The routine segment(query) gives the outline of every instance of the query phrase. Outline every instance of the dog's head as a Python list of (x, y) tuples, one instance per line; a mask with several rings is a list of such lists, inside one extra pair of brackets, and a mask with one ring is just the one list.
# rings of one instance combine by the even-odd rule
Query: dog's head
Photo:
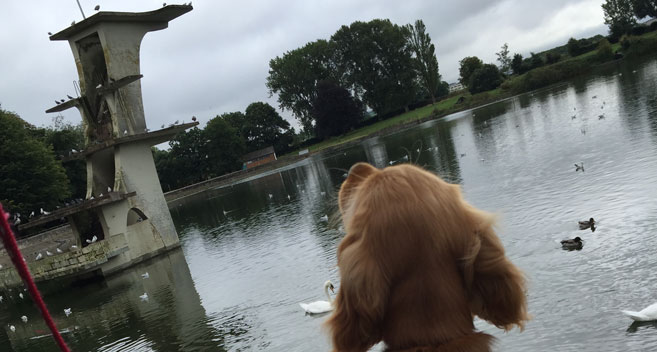
[[(457, 267), (460, 278), (445, 285), (459, 285), (465, 297), (453, 297), (453, 303), (462, 302), (472, 315), (477, 315), (501, 328), (509, 329), (514, 325), (521, 327), (526, 319), (525, 283), (522, 273), (505, 257), (502, 245), (492, 228), (494, 221), (493, 216), (469, 205), (462, 197), (459, 186), (447, 183), (435, 175), (416, 166), (405, 164), (389, 167), (381, 170), (365, 163), (358, 163), (352, 167), (339, 192), (339, 206), (346, 233), (338, 248), (338, 261), (341, 277), (341, 285), (333, 315), (327, 323), (332, 332), (334, 345), (338, 350), (364, 350), (381, 339), (381, 325), (385, 316), (388, 302), (395, 283), (412, 273), (417, 276), (422, 269), (417, 264), (431, 261), (433, 267)], [(407, 297), (409, 301), (419, 297)]]

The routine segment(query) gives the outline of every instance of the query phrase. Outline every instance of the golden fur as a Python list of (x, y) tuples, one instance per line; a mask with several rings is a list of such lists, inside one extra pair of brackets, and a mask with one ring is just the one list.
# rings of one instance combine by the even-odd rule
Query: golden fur
[(507, 331), (516, 325), (522, 329), (528, 317), (526, 310), (525, 281), (521, 272), (505, 256), (503, 246), (492, 228), (494, 221), (492, 215), (474, 208), (463, 200), (459, 186), (447, 183), (435, 175), (416, 166), (405, 164), (379, 169), (365, 163), (358, 163), (352, 167), (339, 192), (339, 206), (346, 233), (338, 248), (337, 255), (341, 278), (340, 290), (335, 301), (335, 309), (327, 323), (335, 351), (365, 351), (383, 339), (389, 351), (485, 352), (490, 350), (492, 336), (475, 331), (473, 321), (474, 314)]

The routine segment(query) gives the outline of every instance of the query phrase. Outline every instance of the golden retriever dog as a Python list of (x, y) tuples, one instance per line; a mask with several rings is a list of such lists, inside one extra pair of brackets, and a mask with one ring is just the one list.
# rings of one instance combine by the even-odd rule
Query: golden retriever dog
[(450, 184), (417, 166), (405, 164), (379, 169), (365, 163), (358, 163), (351, 168), (340, 190), (338, 201), (346, 234), (339, 245), (337, 253), (341, 282), (334, 311), (326, 323), (335, 351), (365, 351), (381, 340), (386, 344), (387, 351), (404, 351), (477, 352), (490, 351), (493, 337), (475, 330), (473, 320), (475, 315), (507, 331), (516, 325), (521, 329), (529, 318), (526, 309), (525, 282), (523, 274), (505, 256), (504, 249), (493, 229), (494, 217), (470, 205), (463, 199), (458, 185)]

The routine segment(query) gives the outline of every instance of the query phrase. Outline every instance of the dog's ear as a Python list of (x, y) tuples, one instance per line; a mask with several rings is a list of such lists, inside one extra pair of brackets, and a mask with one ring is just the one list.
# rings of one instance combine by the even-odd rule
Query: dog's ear
[(368, 250), (361, 247), (362, 241), (353, 241), (343, 242), (347, 246), (340, 245), (339, 261), (341, 280), (341, 285), (336, 299), (334, 303), (334, 312), (325, 324), (330, 331), (335, 351), (366, 351), (381, 339), (381, 323), (383, 319), (388, 298), (389, 286), (376, 259), (368, 254)]
[(363, 181), (372, 174), (379, 171), (378, 169), (367, 163), (360, 162), (353, 165), (349, 170), (347, 178), (343, 183), (340, 189), (338, 198), (339, 200), (339, 206), (340, 212), (344, 215), (354, 192)]
[(529, 320), (526, 308), (525, 285), (524, 276), (516, 266), (506, 258), (503, 246), (493, 229), (493, 222), (489, 215), (476, 214), (480, 224), (469, 242), (469, 252), (466, 256), (464, 268), (465, 282), (470, 292), (470, 304), (472, 313), (500, 328), (509, 330), (516, 324), (522, 331), (525, 321)]

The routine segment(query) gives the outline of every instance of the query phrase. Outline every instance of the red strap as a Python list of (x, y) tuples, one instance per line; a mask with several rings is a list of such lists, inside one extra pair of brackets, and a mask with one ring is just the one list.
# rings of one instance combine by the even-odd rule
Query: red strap
[(66, 352), (70, 351), (56, 327), (38, 290), (29, 272), (29, 270), (17, 244), (16, 240), (8, 222), (9, 214), (5, 212), (0, 203), (0, 234), (6, 250), (30, 294), (32, 299), (39, 309), (43, 318), (53, 334), (55, 340), (62, 351)]

